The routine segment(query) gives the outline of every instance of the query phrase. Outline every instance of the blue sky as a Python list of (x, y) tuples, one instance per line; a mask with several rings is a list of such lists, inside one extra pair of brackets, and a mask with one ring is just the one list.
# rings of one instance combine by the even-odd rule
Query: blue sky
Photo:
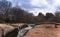
[(60, 0), (7, 0), (10, 1), (13, 3), (13, 7), (18, 1), (20, 7), (30, 12), (31, 13), (35, 14), (33, 15), (38, 15), (39, 12), (42, 12), (44, 15), (46, 12), (50, 12), (53, 13), (58, 10), (60, 10)]

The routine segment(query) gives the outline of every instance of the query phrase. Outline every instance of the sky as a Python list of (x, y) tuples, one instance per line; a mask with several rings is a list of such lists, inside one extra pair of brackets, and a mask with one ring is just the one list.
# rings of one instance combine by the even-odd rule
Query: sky
[(35, 16), (38, 15), (39, 12), (43, 12), (41, 13), (46, 14), (48, 12), (50, 12), (54, 14), (55, 11), (60, 11), (60, 0), (9, 0), (7, 1), (11, 1), (14, 7), (18, 1), (18, 5), (22, 8), (28, 11), (29, 12), (34, 14)]

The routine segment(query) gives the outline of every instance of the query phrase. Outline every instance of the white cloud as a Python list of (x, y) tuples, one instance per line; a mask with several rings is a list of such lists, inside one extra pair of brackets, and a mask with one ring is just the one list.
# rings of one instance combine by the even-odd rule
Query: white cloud
[(33, 0), (30, 2), (32, 6), (36, 6), (47, 5), (47, 2), (44, 0)]
[(60, 5), (60, 0), (55, 0), (55, 5)]
[[(27, 9), (23, 7), (25, 9), (30, 11), (28, 12), (32, 12), (35, 16), (36, 14), (37, 16), (40, 11), (44, 14), (47, 12), (51, 12), (51, 13), (55, 12), (58, 6), (60, 6), (60, 0), (47, 0), (49, 1), (45, 0), (29, 0), (29, 4), (28, 2), (25, 3), (27, 3), (33, 7), (31, 10), (31, 8)], [(22, 5), (21, 1), (19, 5), (21, 6)], [(15, 0), (14, 1), (10, 0), (9, 1), (15, 2)], [(22, 1), (24, 0), (20, 0)], [(35, 9), (35, 7), (36, 7), (36, 8)]]
[(41, 12), (45, 15), (48, 11), (49, 12), (53, 13), (55, 10), (55, 8), (50, 9), (50, 8), (43, 9), (35, 8), (31, 10), (28, 11), (34, 14), (36, 17), (40, 11)]
[(34, 11), (33, 14), (36, 15), (41, 11), (44, 15), (47, 11), (48, 12), (54, 13), (56, 11), (56, 7), (59, 6), (60, 6), (60, 0), (54, 0), (49, 2), (52, 2), (52, 4), (49, 4), (47, 0), (33, 0), (30, 2), (32, 6), (40, 7), (45, 6), (47, 7), (43, 9), (37, 8), (35, 8), (29, 11)]

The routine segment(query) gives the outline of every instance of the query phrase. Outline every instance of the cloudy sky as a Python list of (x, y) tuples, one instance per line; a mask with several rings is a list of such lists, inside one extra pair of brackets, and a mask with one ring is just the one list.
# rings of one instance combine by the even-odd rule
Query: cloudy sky
[(10, 1), (13, 3), (13, 7), (18, 1), (20, 7), (34, 14), (34, 15), (38, 15), (39, 12), (42, 12), (44, 15), (46, 12), (50, 12), (53, 13), (58, 10), (60, 10), (60, 0), (7, 0)]

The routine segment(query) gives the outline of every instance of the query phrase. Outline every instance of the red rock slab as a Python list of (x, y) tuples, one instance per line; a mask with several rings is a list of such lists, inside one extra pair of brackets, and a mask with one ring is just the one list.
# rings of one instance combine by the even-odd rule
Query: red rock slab
[(48, 24), (56, 24), (56, 22), (41, 22), (37, 23), (37, 25)]
[(42, 25), (37, 25), (34, 27), (44, 28), (48, 27), (55, 28), (55, 24), (40, 24)]
[(25, 25), (25, 23), (17, 23), (15, 24), (9, 24), (12, 26), (17, 27), (21, 27)]
[(3, 29), (3, 35), (5, 35), (9, 32), (15, 29), (15, 27), (8, 25), (4, 24), (0, 24), (0, 28)]
[(1, 28), (0, 29), (0, 37), (3, 37), (3, 32)]
[(56, 28), (54, 31), (57, 36), (58, 37), (60, 37), (60, 28)]
[(48, 29), (44, 28), (34, 28), (30, 30), (29, 30), (27, 34), (24, 36), (22, 37), (57, 37), (56, 33), (55, 32), (54, 28), (48, 28), (50, 29), (46, 28)]
[(60, 25), (60, 23), (55, 23), (58, 25)]

